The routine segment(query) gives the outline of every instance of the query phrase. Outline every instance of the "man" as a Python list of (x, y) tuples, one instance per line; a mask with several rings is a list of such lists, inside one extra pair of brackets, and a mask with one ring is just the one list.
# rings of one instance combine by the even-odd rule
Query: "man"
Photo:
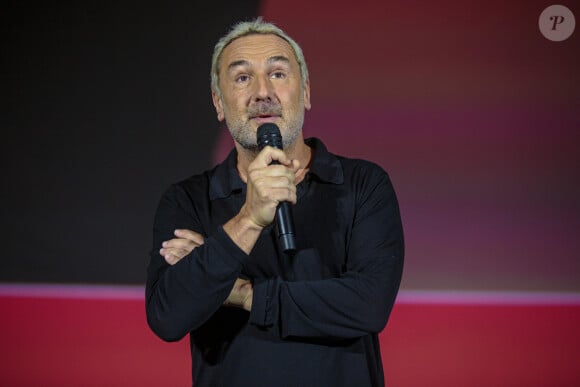
[[(369, 162), (344, 158), (329, 153), (319, 139), (303, 139), (302, 128), (305, 110), (310, 110), (310, 86), (306, 64), (300, 47), (279, 28), (259, 20), (239, 24), (216, 44), (212, 64), (212, 96), (218, 119), (226, 122), (235, 142), (235, 148), (224, 162), (213, 169), (174, 185), (164, 194), (157, 211), (154, 228), (154, 246), (148, 271), (146, 297), (148, 322), (152, 330), (163, 339), (173, 341), (190, 334), (194, 386), (384, 386), (378, 334), (385, 326), (400, 284), (404, 251), (402, 228), (396, 197), (387, 174), (378, 166)], [(297, 251), (286, 255), (280, 248), (272, 225), (277, 205), (284, 200), (293, 203)], [(284, 151), (267, 146), (260, 151), (256, 142), (257, 127), (265, 123), (274, 123), (279, 127), (284, 141)]]

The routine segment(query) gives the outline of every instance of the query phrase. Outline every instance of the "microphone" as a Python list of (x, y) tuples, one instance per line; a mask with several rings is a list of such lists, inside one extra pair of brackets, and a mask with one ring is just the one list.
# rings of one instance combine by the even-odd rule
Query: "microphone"
[[(296, 250), (294, 226), (293, 218), (291, 208), (291, 203), (285, 201), (279, 203), (276, 210), (276, 230), (278, 239), (283, 251), (287, 254)], [(257, 132), (257, 143), (260, 151), (266, 146), (270, 146), (278, 149), (283, 150), (283, 145), (281, 133), (277, 125), (273, 123), (266, 123), (259, 126)], [(273, 161), (272, 164), (279, 164), (278, 161)]]

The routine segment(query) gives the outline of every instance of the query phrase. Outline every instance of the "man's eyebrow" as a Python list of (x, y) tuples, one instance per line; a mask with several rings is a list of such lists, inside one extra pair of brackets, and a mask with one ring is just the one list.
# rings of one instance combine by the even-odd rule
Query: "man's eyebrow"
[(246, 60), (236, 60), (228, 65), (228, 71), (230, 71), (234, 68), (240, 66), (248, 66), (251, 64)]
[(275, 62), (283, 62), (290, 63), (290, 61), (286, 56), (280, 55), (276, 55), (278, 56), (273, 56), (269, 58), (268, 59), (268, 63), (271, 64)]
[[(243, 59), (234, 61), (228, 65), (228, 71), (230, 71), (236, 67), (243, 66), (251, 66), (250, 62), (246, 60)], [(285, 56), (281, 55), (277, 55), (268, 58), (267, 62), (270, 64), (277, 62), (283, 62), (289, 64), (290, 60)]]

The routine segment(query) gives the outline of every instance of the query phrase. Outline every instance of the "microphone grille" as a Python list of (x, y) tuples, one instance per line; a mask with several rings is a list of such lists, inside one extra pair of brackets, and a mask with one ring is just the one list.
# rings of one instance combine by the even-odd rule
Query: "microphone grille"
[(281, 133), (277, 125), (273, 123), (266, 123), (259, 126), (257, 132), (257, 143), (260, 150), (267, 146), (271, 146), (279, 149), (283, 149), (283, 146)]

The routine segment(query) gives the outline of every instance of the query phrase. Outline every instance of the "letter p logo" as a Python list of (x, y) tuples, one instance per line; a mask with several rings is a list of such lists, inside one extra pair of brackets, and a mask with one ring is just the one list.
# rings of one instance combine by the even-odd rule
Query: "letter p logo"
[(556, 30), (556, 26), (563, 23), (565, 19), (564, 16), (552, 16), (551, 15), (550, 20), (553, 20), (553, 23), (552, 30)]
[(544, 37), (552, 41), (563, 41), (570, 37), (574, 31), (575, 27), (575, 19), (571, 10), (564, 6), (560, 5), (551, 5), (542, 12), (539, 18), (539, 28)]

